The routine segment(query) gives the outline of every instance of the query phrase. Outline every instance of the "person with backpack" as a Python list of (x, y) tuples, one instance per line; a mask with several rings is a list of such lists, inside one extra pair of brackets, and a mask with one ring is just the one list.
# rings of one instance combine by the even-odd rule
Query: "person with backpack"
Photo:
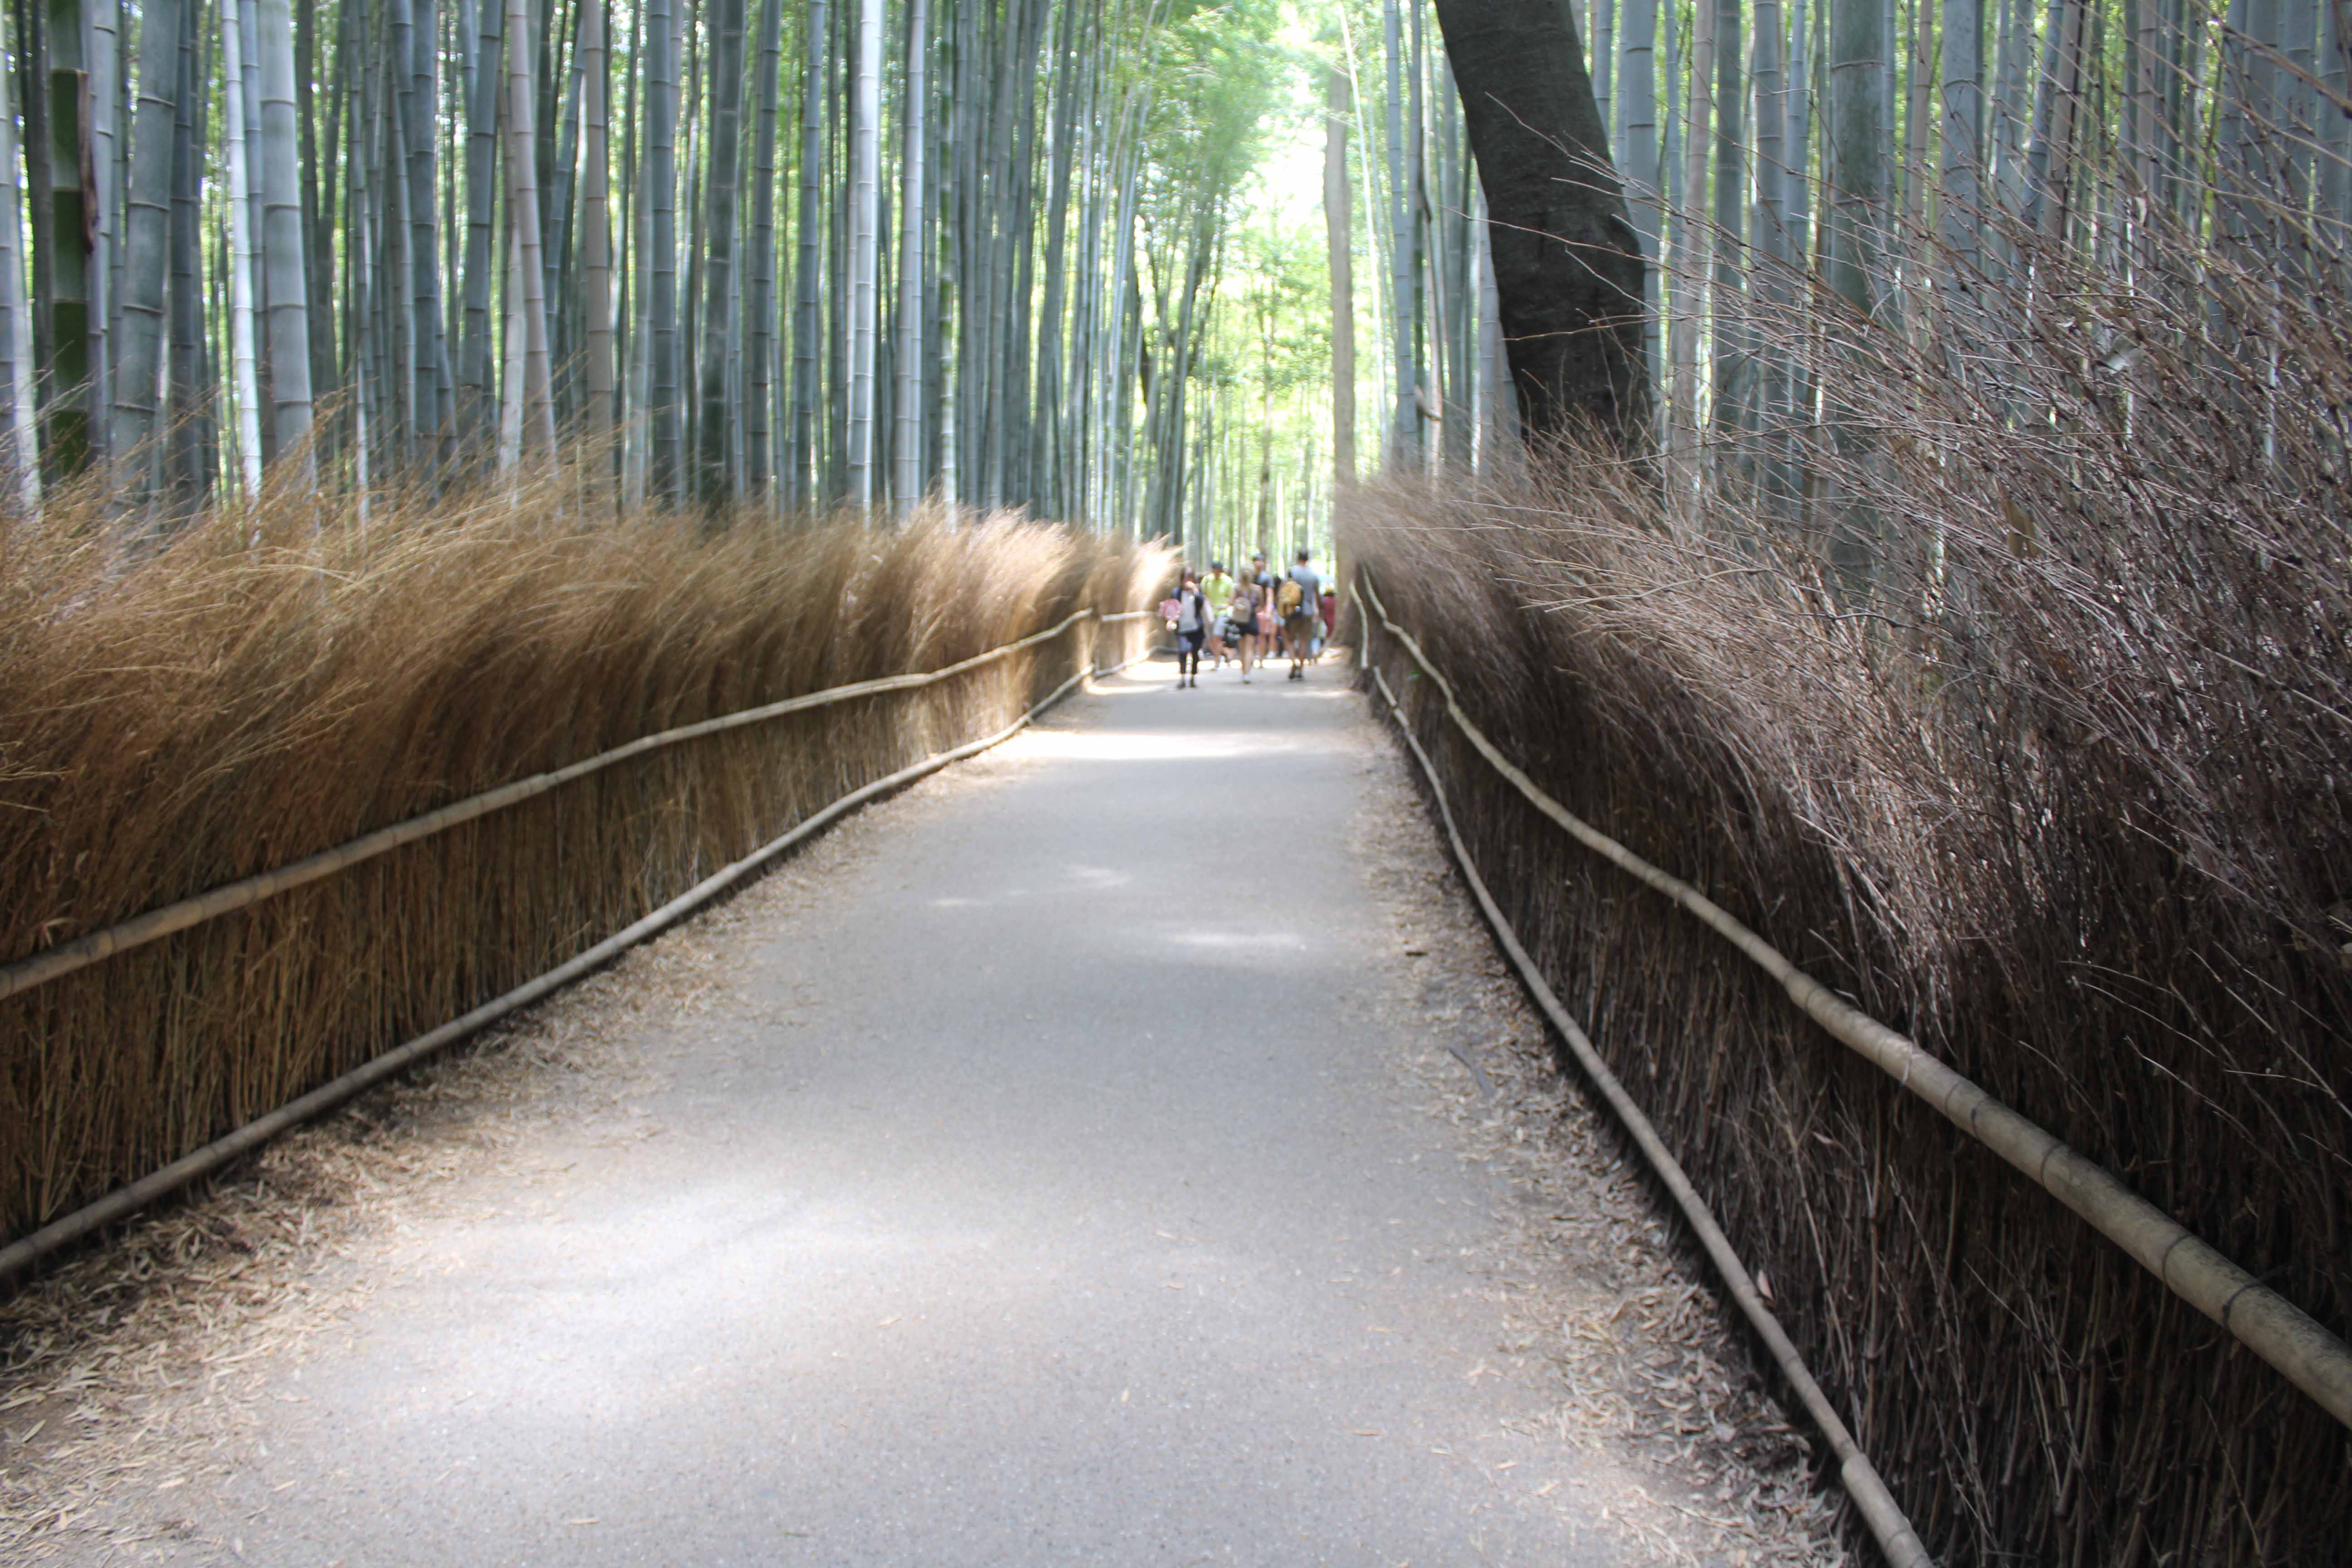
[(1208, 632), (1210, 611), (1196, 574), (1189, 568), (1183, 572), (1178, 593), (1162, 605), (1163, 614), (1168, 616), (1170, 627), (1177, 636), (1180, 679), (1177, 689), (1196, 688), (1201, 651)]
[(1269, 569), (1265, 552), (1261, 550), (1252, 556), (1251, 579), (1255, 587), (1257, 609), (1256, 626), (1261, 663), (1269, 662), (1280, 655), (1282, 624), (1277, 606), (1280, 579)]
[(1291, 664), (1288, 679), (1303, 680), (1305, 669), (1313, 656), (1318, 631), (1322, 588), (1321, 579), (1310, 564), (1310, 552), (1300, 548), (1296, 562), (1276, 588), (1276, 607), (1284, 624), (1284, 634)]

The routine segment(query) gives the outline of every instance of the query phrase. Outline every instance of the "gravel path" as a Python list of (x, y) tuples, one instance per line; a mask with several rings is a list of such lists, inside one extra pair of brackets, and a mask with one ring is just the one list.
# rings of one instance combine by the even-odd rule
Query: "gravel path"
[(314, 1563), (1836, 1563), (1833, 1512), (1645, 1191), (1567, 1086), (1462, 901), (1389, 745), (1334, 663), (1307, 679), (1175, 690), (1164, 668), (1114, 681), (1014, 742), (867, 813), (720, 911), (645, 949), (485, 1047), (279, 1146), (233, 1183), (146, 1224), (0, 1309), (0, 1554), (66, 1562)]

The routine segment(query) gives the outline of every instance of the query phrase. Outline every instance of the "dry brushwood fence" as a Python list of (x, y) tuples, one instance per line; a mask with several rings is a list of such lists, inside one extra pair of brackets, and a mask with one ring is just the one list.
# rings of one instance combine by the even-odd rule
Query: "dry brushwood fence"
[[(1454, 687), (1465, 715), (1565, 810), (1705, 894), (1806, 972), (2108, 1172), (2336, 1337), (2352, 1329), (2352, 122), (2340, 5), (2178, 13), (2071, 4), (2002, 9), (1996, 72), (1979, 54), (1987, 8), (1916, 6), (1907, 144), (1889, 136), (1891, 74), (1877, 10), (1840, 0), (1817, 105), (1791, 29), (1790, 118), (1757, 127), (1748, 205), (1736, 95), (1711, 148), (1699, 65), (1679, 183), (1636, 103), (1623, 189), (1651, 266), (1643, 313), (1654, 398), (1618, 444), (1570, 436), (1523, 466), (1501, 447), (1481, 473), (1360, 488), (1341, 500), (1339, 546)], [(1944, 1564), (2341, 1564), (2352, 1542), (2352, 1434), (2322, 1406), (2065, 1207), (1833, 1038), (1713, 929), (1563, 832), (1478, 754), (1393, 639), (1372, 643), (1507, 921), (1689, 1173), (1907, 1516)], [(1635, 90), (1649, 91), (1647, 21), (1623, 34)], [(1698, 6), (1694, 23), (1726, 21), (1735, 66), (1742, 8)], [(1777, 65), (1759, 20), (1756, 100)]]
[[(511, 507), (350, 521), (316, 531), (304, 515), (212, 519), (128, 566), (93, 520), (59, 506), (17, 525), (0, 555), (0, 965), (474, 795), (674, 728), (864, 679), (941, 668), (1039, 633), (1083, 609), (1122, 612), (1157, 591), (1166, 561), (1150, 548), (1013, 520), (779, 531), (769, 519), (715, 533), (669, 519), (582, 529), (551, 487)], [(837, 702), (649, 752), (310, 884), (0, 999), (0, 1237), (23, 1234), (557, 965), (863, 784), (1006, 726), (1076, 674), (1124, 657), (1149, 623), (1087, 620), (935, 685)]]
[[(1949, 467), (1872, 470), (1891, 515), (1947, 519), (1940, 583), (1968, 573), (1975, 615), (1902, 628), (1839, 614), (1800, 550), (1662, 533), (1639, 475), (1592, 456), (1567, 479), (1486, 491), (1360, 490), (1341, 545), (1456, 685), (1469, 715), (1567, 808), (1703, 889), (1811, 972), (2076, 1146), (2340, 1334), (2352, 1310), (2342, 1226), (2352, 1081), (2340, 909), (2347, 816), (2323, 798), (2352, 768), (2347, 735), (2288, 710), (2291, 696), (2342, 689), (2347, 643), (2210, 612), (2212, 590), (2267, 551), (2280, 603), (2341, 614), (2321, 517), (2290, 510), (2226, 528), (2209, 510), (2139, 520), (2147, 545), (2119, 572), (2095, 530), (2020, 553), (1957, 494)], [(1477, 756), (1393, 640), (1372, 639), (1508, 919), (1692, 1173), (1909, 1515), (1943, 1562), (2320, 1563), (2352, 1537), (2347, 1435), (2327, 1415), (2051, 1199), (1821, 1033), (1774, 983), (1673, 905), (1571, 841)], [(2034, 473), (2030, 454), (2003, 477), (2012, 496), (2072, 477)]]
[[(2341, 1339), (2352, 1322), (2352, 603), (2345, 596), (2352, 340), (2343, 247), (2284, 252), (2274, 268), (2187, 227), (2152, 220), (2129, 260), (2003, 229), (2015, 276), (1872, 317), (1793, 279), (1739, 302), (1741, 340), (1805, 395), (1758, 406), (1664, 461), (1570, 443), (1518, 473), (1361, 488), (1342, 503), (1339, 547), (1457, 688), (1465, 713), (1566, 809), (1704, 892), (1808, 972), (2096, 1163)], [(1373, 641), (1505, 914), (1696, 1181), (1914, 1524), (1944, 1563), (2338, 1563), (2352, 1535), (2352, 1437), (2323, 1409), (2082, 1221), (1816, 1027), (1780, 986), (1685, 911), (1569, 838), (1477, 755), (1398, 647)], [(2288, 265), (2324, 286), (2276, 288)]]
[[(2309, 947), (2221, 948), (2205, 900), (2179, 889), (2101, 910), (2084, 907), (2149, 851), (2106, 791), (2083, 796), (2070, 821), (2042, 824), (2084, 881), (2004, 911), (2007, 868), (1948, 852), (1926, 800), (1867, 772), (1831, 712), (1795, 732), (1757, 734), (1780, 715), (1737, 714), (1737, 689), (1720, 685), (1743, 655), (1769, 669), (1779, 653), (1663, 612), (1636, 637), (1622, 608), (1584, 618), (1567, 599), (1605, 578), (1624, 601), (1675, 584), (1664, 552), (1479, 506), (1413, 498), (1421, 527), (1357, 525), (1347, 537), (1396, 616), (1455, 679), (1461, 701), (1547, 792), (1647, 858), (1691, 880), (1808, 969), (2053, 1130), (2339, 1332), (2347, 1317), (2339, 1212), (2323, 1195), (2341, 1184), (2342, 1017)], [(1571, 840), (1477, 755), (1395, 639), (1372, 638), (1381, 670), (1405, 699), (1504, 913), (1697, 1182), (1860, 1440), (1941, 1561), (2323, 1563), (2352, 1532), (2346, 1434), (2326, 1414), (2066, 1210), (1827, 1036), (1771, 981), (1686, 913)], [(1909, 857), (1979, 923), (1940, 945), (1895, 905), (1885, 857)], [(1866, 838), (1869, 858), (1823, 835), (1829, 824)], [(2099, 847), (2125, 867), (2082, 865)]]

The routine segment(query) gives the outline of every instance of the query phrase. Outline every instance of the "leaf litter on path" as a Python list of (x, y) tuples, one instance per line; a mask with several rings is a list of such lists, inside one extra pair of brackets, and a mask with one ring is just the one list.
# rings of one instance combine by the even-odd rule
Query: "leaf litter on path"
[[(1818, 1484), (1811, 1439), (1797, 1430), (1748, 1356), (1737, 1316), (1717, 1299), (1702, 1259), (1612, 1124), (1562, 1071), (1544, 1025), (1497, 950), (1444, 847), (1393, 739), (1384, 729), (1369, 749), (1362, 805), (1353, 838), (1364, 883), (1392, 926), (1398, 952), (1382, 1002), (1418, 1044), (1407, 1067), (1430, 1113), (1454, 1127), (1464, 1161), (1486, 1166), (1506, 1194), (1491, 1234), (1463, 1261), (1490, 1279), (1511, 1326), (1497, 1352), (1507, 1367), (1547, 1367), (1556, 1405), (1524, 1435), (1611, 1459), (1650, 1483), (1623, 1482), (1602, 1500), (1583, 1479), (1570, 1482), (1580, 1514), (1604, 1521), (1631, 1548), (1662, 1562), (1843, 1568), (1845, 1500)], [(1507, 1374), (1482, 1360), (1466, 1376)], [(1534, 1490), (1551, 1499), (1560, 1489), (1552, 1479)]]

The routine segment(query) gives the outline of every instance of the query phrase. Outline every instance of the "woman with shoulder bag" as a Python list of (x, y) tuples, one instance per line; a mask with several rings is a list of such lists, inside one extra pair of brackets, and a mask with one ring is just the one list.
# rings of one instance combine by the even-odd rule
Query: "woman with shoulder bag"
[(1178, 638), (1179, 689), (1196, 688), (1201, 652), (1208, 632), (1210, 611), (1194, 571), (1185, 570), (1177, 594), (1171, 601), (1176, 612), (1170, 623)]

